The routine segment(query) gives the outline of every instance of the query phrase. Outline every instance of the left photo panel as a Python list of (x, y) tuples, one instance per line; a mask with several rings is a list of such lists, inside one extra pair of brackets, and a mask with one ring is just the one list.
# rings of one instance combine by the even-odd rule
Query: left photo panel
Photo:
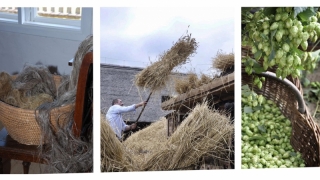
[(0, 144), (0, 174), (37, 174), (60, 173), (93, 173), (93, 141), (92, 137), (93, 127), (93, 7), (0, 7)]

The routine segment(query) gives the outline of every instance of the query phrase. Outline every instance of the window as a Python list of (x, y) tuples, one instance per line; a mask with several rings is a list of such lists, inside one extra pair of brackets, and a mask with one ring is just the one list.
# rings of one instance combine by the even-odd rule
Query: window
[(92, 8), (70, 7), (5, 7), (0, 7), (0, 31), (16, 32), (18, 33), (29, 34), (48, 37), (52, 37), (64, 39), (75, 40), (82, 40), (90, 34), (92, 34), (92, 19), (93, 13)]

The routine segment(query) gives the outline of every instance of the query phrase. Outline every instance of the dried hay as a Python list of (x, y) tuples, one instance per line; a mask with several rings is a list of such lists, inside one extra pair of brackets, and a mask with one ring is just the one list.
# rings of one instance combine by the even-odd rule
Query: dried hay
[(234, 66), (234, 53), (230, 53), (228, 54), (221, 51), (218, 51), (216, 57), (212, 59), (213, 64), (213, 68), (215, 68), (221, 70), (222, 72), (231, 67)]
[(39, 66), (34, 65), (36, 66), (25, 66), (21, 73), (19, 73), (15, 79), (13, 81), (13, 88), (17, 89), (22, 92), (23, 96), (33, 96), (44, 93), (47, 94), (51, 95), (53, 97), (57, 96), (56, 95), (56, 88), (53, 76), (50, 72), (46, 66), (38, 65)]
[(213, 78), (204, 74), (201, 74), (201, 76), (198, 84), (200, 85), (198, 86), (202, 86), (202, 85), (210, 83), (213, 79)]
[(230, 152), (229, 142), (233, 136), (234, 132), (234, 126), (230, 123), (230, 119), (219, 113), (209, 109), (206, 103), (196, 106), (185, 120), (180, 125), (168, 140), (167, 143), (150, 156), (146, 163), (142, 164), (142, 170), (172, 170), (187, 169), (198, 164), (202, 156), (211, 156), (219, 159), (228, 159), (228, 155)]
[(53, 100), (53, 97), (47, 94), (43, 93), (33, 96), (24, 96), (21, 91), (20, 91), (17, 89), (13, 89), (0, 99), (4, 102), (13, 106), (18, 107), (23, 109), (27, 109), (34, 110), (38, 108), (41, 104), (54, 101)]
[(132, 171), (134, 167), (133, 167), (131, 163), (129, 163), (128, 158), (126, 158), (127, 153), (126, 153), (123, 145), (116, 136), (109, 124), (107, 119), (106, 119), (105, 115), (101, 114), (100, 119), (101, 131), (101, 135), (100, 139), (101, 143), (101, 172), (115, 172), (128, 171)]
[(159, 120), (153, 123), (147, 127), (133, 134), (123, 142), (123, 144), (126, 150), (126, 152), (132, 159), (135, 165), (138, 169), (140, 169), (140, 165), (144, 163), (149, 157), (151, 155), (160, 148), (164, 145), (167, 140), (167, 120), (165, 117), (161, 117)]
[(207, 84), (213, 80), (212, 78), (204, 74), (201, 75), (200, 80), (197, 75), (197, 74), (192, 72), (188, 74), (187, 78), (177, 78), (173, 81), (175, 81), (175, 90), (178, 94), (182, 94), (188, 92), (193, 89), (195, 89), (205, 84)]
[(142, 87), (145, 89), (149, 88), (151, 92), (161, 89), (165, 84), (166, 80), (167, 81), (172, 70), (179, 65), (185, 64), (189, 59), (190, 56), (195, 53), (198, 45), (195, 39), (191, 38), (191, 34), (187, 34), (179, 39), (169, 50), (160, 55), (159, 60), (154, 63), (143, 70), (136, 75), (134, 81), (137, 87)]
[(0, 75), (0, 99), (10, 91), (11, 91), (12, 87), (12, 82), (11, 77), (8, 73), (4, 72), (1, 72)]

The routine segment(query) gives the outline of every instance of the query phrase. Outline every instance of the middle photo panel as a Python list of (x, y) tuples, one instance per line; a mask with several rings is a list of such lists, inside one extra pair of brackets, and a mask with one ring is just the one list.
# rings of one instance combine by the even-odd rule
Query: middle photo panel
[(150, 171), (234, 169), (234, 131), (234, 22), (235, 16), (231, 12), (230, 7), (193, 8), (143, 8), (101, 7), (100, 12), (100, 28), (101, 110), (101, 172)]

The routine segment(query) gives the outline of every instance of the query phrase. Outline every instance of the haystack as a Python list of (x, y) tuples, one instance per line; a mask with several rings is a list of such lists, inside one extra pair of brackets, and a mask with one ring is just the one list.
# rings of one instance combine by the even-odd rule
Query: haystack
[(126, 154), (123, 144), (120, 142), (111, 128), (105, 116), (106, 115), (101, 114), (100, 120), (101, 130), (101, 135), (100, 139), (101, 143), (101, 172), (113, 172), (128, 171), (132, 171), (134, 168), (126, 156), (127, 152)]
[(130, 155), (135, 165), (139, 170), (141, 165), (142, 164), (158, 149), (163, 146), (167, 140), (167, 120), (165, 117), (161, 117), (159, 120), (153, 123), (147, 127), (133, 134), (127, 139), (123, 142), (123, 144), (125, 148), (127, 154)]
[(171, 72), (174, 68), (180, 65), (184, 64), (188, 61), (190, 56), (195, 53), (198, 45), (195, 39), (191, 38), (191, 34), (187, 34), (187, 35), (180, 38), (178, 40), (169, 50), (160, 55), (159, 60), (155, 62), (140, 72), (135, 76), (135, 84), (139, 87), (143, 87), (144, 89), (148, 89), (152, 92), (161, 89), (165, 84), (168, 79)]
[(201, 74), (200, 80), (198, 77), (196, 73), (191, 72), (191, 73), (188, 74), (187, 78), (177, 78), (173, 81), (175, 81), (175, 90), (178, 94), (182, 94), (188, 92), (193, 89), (195, 89), (205, 84), (207, 84), (213, 80), (212, 78), (204, 74)]
[(228, 54), (221, 51), (218, 51), (216, 57), (215, 57), (212, 59), (213, 67), (214, 68), (218, 69), (223, 72), (229, 68), (233, 66), (234, 66), (234, 53), (230, 53)]
[(231, 151), (229, 145), (234, 133), (234, 126), (231, 124), (230, 119), (216, 111), (209, 109), (206, 102), (205, 103), (197, 105), (183, 122), (179, 125), (177, 129), (163, 146), (159, 147), (157, 152), (154, 152), (146, 162), (141, 165), (141, 170), (172, 170), (187, 169), (196, 166), (204, 156), (227, 160), (229, 156), (228, 155)]

